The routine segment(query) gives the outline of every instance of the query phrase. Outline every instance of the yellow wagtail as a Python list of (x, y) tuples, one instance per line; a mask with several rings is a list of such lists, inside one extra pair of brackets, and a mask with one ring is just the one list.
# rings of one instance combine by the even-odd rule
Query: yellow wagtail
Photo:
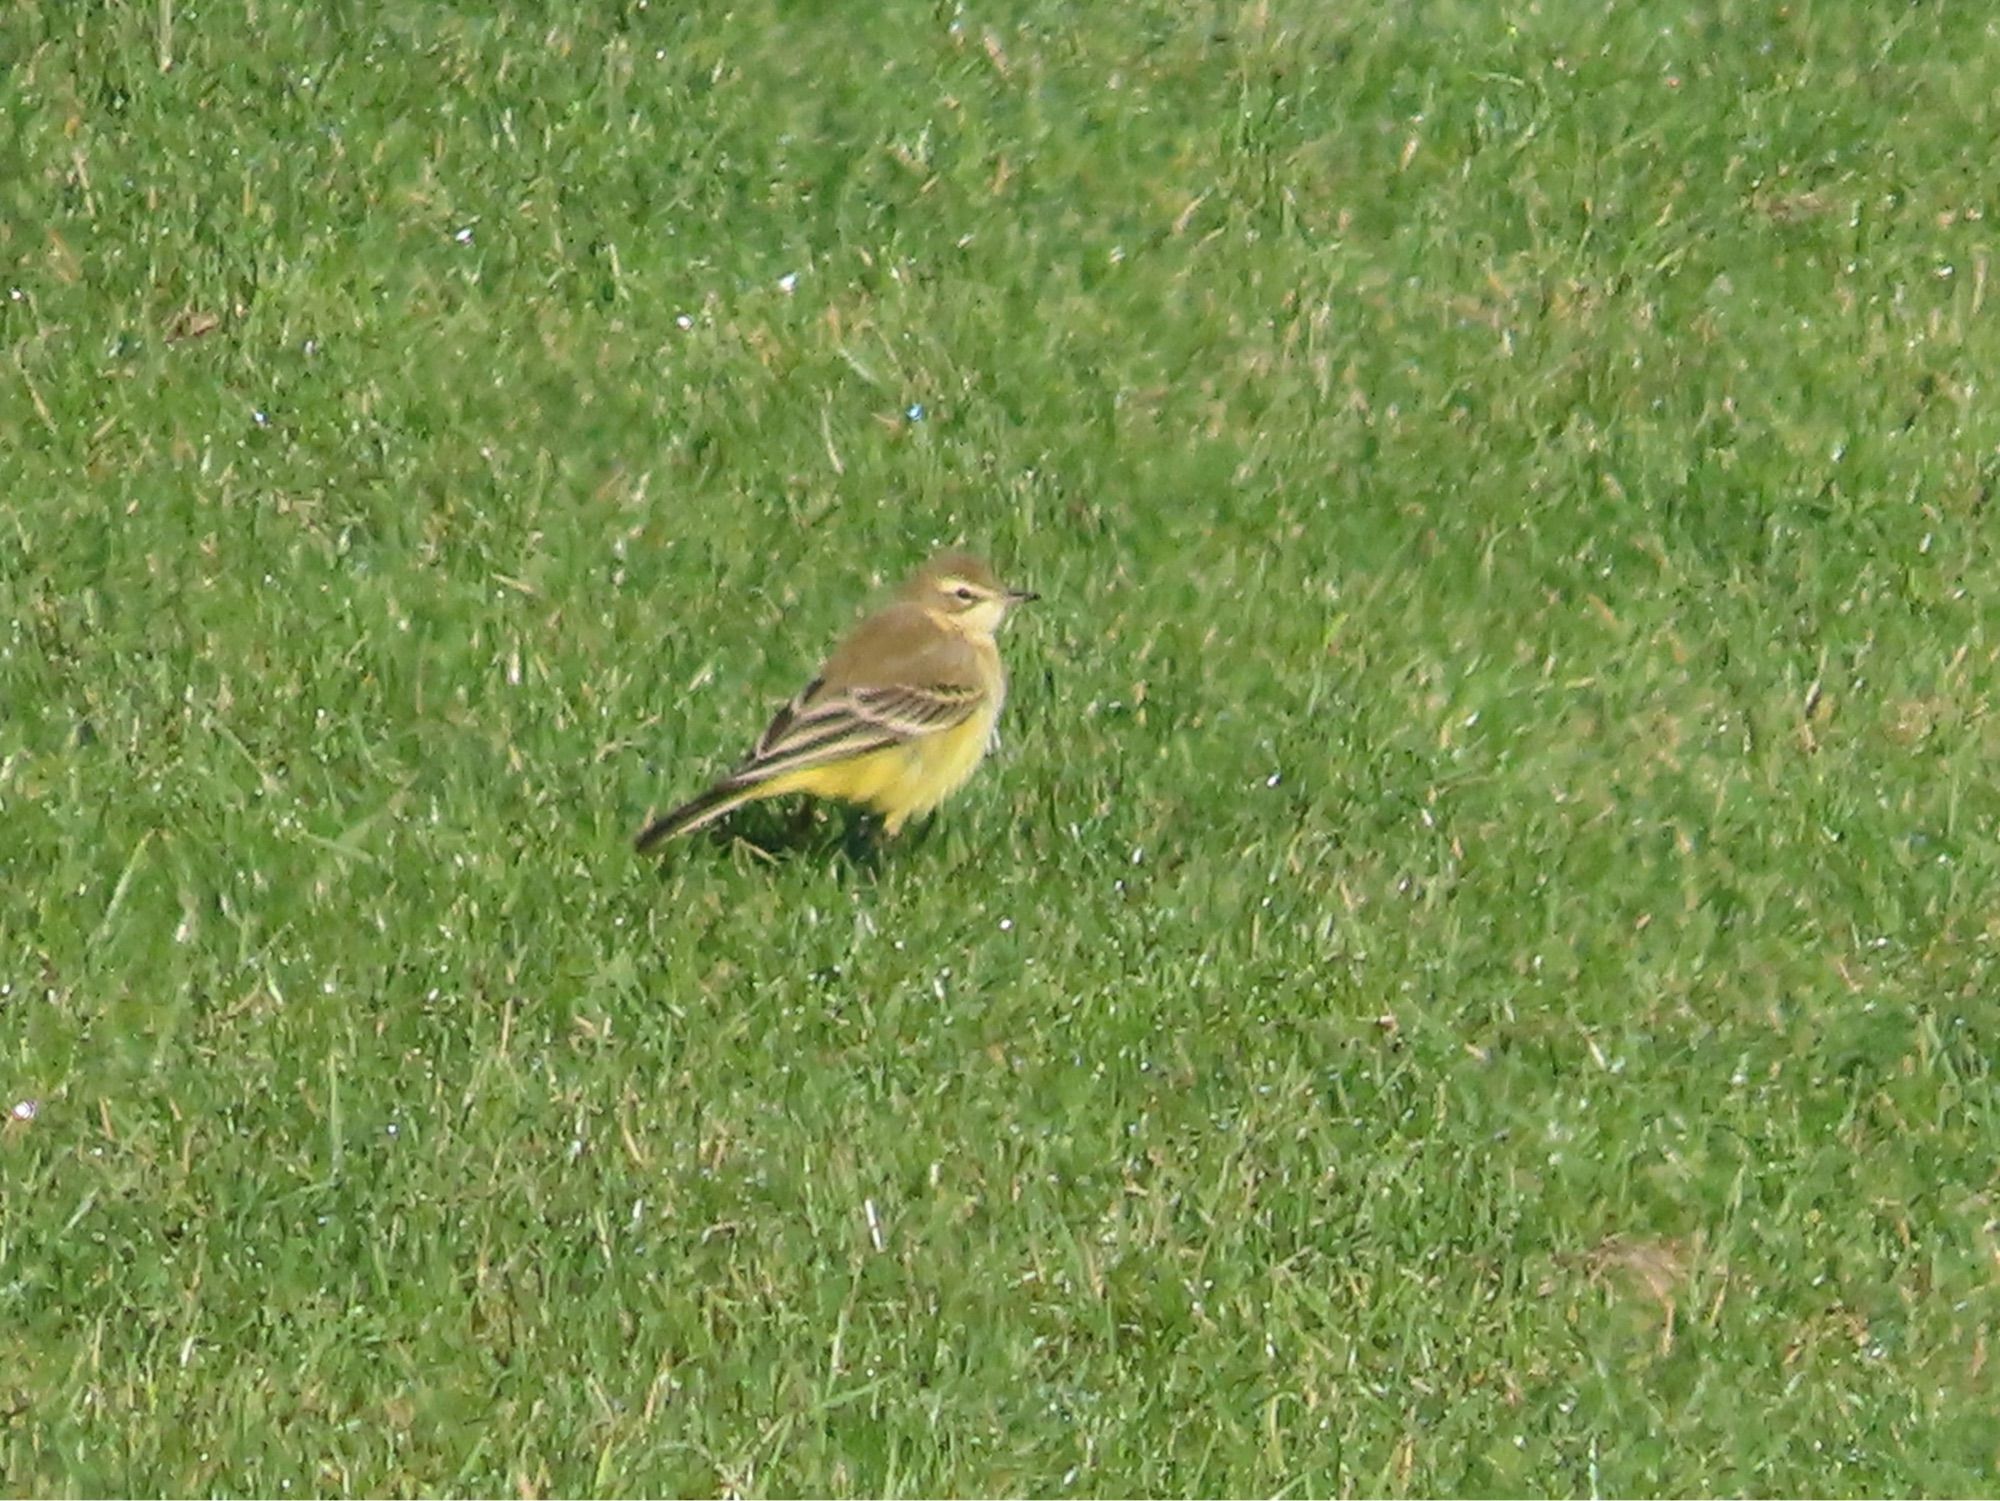
[(777, 713), (751, 752), (734, 771), (701, 795), (650, 823), (635, 841), (641, 853), (675, 834), (699, 830), (746, 802), (800, 792), (861, 805), (884, 815), (886, 832), (893, 837), (908, 819), (935, 809), (971, 777), (992, 743), (1007, 684), (994, 637), (1011, 607), (1038, 596), (1003, 586), (984, 564), (963, 552), (949, 552), (932, 559), (907, 582), (893, 602), (861, 621), (827, 659), (811, 682)]

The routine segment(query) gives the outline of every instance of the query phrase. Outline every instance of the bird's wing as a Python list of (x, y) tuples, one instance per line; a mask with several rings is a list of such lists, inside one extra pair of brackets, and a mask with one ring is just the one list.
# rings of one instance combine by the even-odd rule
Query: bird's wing
[(758, 780), (891, 746), (960, 724), (974, 713), (987, 693), (972, 647), (915, 614), (892, 608), (864, 623), (836, 652), (813, 681), (778, 712), (733, 778)]

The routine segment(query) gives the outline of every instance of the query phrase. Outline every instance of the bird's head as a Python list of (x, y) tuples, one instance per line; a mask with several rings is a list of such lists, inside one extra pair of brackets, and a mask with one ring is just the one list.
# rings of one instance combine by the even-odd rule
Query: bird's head
[(949, 552), (930, 560), (905, 587), (905, 597), (955, 628), (988, 636), (996, 632), (1014, 605), (1038, 598), (1034, 593), (1004, 586), (985, 563), (965, 552)]

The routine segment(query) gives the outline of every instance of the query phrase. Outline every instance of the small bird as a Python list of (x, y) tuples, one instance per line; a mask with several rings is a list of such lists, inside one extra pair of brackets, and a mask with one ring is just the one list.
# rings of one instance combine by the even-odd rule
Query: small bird
[(893, 837), (910, 818), (932, 811), (969, 779), (993, 742), (1007, 682), (994, 637), (1012, 607), (1039, 596), (1003, 586), (987, 566), (963, 551), (939, 554), (909, 579), (892, 602), (860, 622), (826, 660), (811, 682), (777, 713), (753, 749), (734, 771), (699, 796), (650, 823), (635, 841), (642, 854), (673, 835), (699, 830), (747, 802), (798, 792), (854, 803), (884, 815), (886, 833)]

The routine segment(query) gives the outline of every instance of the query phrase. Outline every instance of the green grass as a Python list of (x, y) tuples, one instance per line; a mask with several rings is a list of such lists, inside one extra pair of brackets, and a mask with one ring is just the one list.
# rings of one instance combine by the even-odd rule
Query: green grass
[[(1998, 1485), (2000, 792), (1996, 213), (2000, 56), (1980, 6), (1932, 4), (1071, 4), (335, 6), (24, 1), (0, 19), (0, 1099), (39, 1107), (0, 1126), (0, 1474), (12, 1493), (1989, 1493)], [(1045, 597), (1011, 632), (1006, 749), (929, 830), (858, 866), (829, 834), (775, 864), (718, 841), (635, 862), (628, 835), (732, 758), (874, 587), (961, 538)]]

